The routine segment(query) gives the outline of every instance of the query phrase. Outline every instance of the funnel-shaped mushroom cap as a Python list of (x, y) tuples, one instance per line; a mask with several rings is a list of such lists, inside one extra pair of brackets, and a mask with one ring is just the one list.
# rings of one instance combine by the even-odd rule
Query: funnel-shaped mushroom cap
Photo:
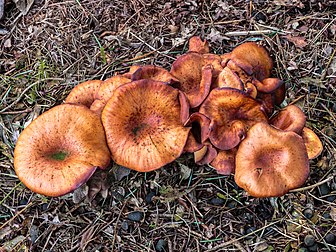
[(104, 81), (98, 80), (92, 80), (81, 83), (74, 87), (65, 100), (65, 103), (69, 103), (80, 104), (90, 108), (91, 104), (94, 102), (96, 94), (100, 87), (103, 82)]
[(203, 101), (209, 93), (211, 85), (213, 67), (210, 65), (203, 66), (202, 62), (203, 58), (201, 54), (195, 53), (189, 53), (181, 56), (175, 61), (172, 65), (171, 73), (180, 81), (180, 83), (173, 85), (177, 88), (185, 93), (190, 103), (190, 107), (193, 108), (199, 106)]
[(71, 104), (63, 104), (53, 108), (36, 118), (21, 134), (16, 144), (14, 155), (14, 165), (15, 171), (20, 180), (30, 189), (35, 192), (49, 196), (60, 196), (72, 191), (87, 181), (94, 172), (97, 167), (104, 168), (110, 163), (110, 154), (106, 142), (104, 130), (100, 120), (99, 116), (87, 108), (83, 106)]
[(261, 81), (266, 78), (270, 76), (271, 69), (273, 68), (273, 63), (271, 58), (268, 53), (264, 47), (253, 42), (247, 42), (242, 44), (235, 48), (231, 53), (230, 58), (241, 68), (247, 73), (253, 73), (256, 78)]
[(209, 139), (214, 146), (221, 150), (228, 150), (233, 148), (238, 145), (240, 141), (244, 138), (248, 129), (257, 122), (267, 122), (268, 120), (262, 109), (261, 105), (257, 101), (241, 91), (230, 88), (218, 88), (211, 91), (211, 92), (200, 108), (199, 112), (205, 115), (211, 120), (210, 127), (210, 132)]
[(306, 121), (306, 117), (305, 115), (300, 108), (294, 105), (289, 105), (279, 112), (272, 118), (270, 120), (270, 124), (271, 124), (277, 128), (286, 131), (292, 131), (300, 135), (305, 125)]
[(165, 69), (164, 68), (152, 65), (145, 65), (147, 66), (142, 66), (133, 73), (131, 80), (134, 81), (144, 79), (151, 79), (157, 81), (165, 82), (169, 84), (179, 82), (170, 72)]
[(242, 187), (251, 195), (255, 197), (273, 197), (282, 196), (290, 190), (300, 187), (305, 181), (309, 174), (309, 162), (305, 146), (301, 137), (293, 132), (286, 132), (275, 128), (265, 123), (257, 123), (248, 131), (247, 136), (240, 144), (236, 156), (236, 161), (235, 180), (238, 186)]
[(214, 159), (210, 164), (215, 170), (216, 168), (217, 173), (224, 175), (228, 175), (236, 173), (235, 172), (235, 159), (237, 151), (237, 148), (234, 148), (230, 150), (220, 150), (217, 155)]
[(189, 39), (189, 52), (196, 52), (201, 54), (208, 53), (210, 51), (208, 42), (205, 39), (204, 41), (198, 36), (194, 36)]
[(96, 94), (95, 100), (92, 104), (90, 108), (91, 110), (99, 113), (100, 115), (108, 100), (112, 97), (113, 93), (118, 87), (122, 85), (130, 82), (130, 79), (120, 75), (116, 75), (103, 81), (101, 85)]
[(190, 128), (184, 127), (181, 121), (181, 106), (179, 100), (179, 91), (164, 83), (146, 79), (129, 83), (118, 88), (106, 105), (102, 113), (102, 120), (106, 133), (108, 145), (112, 155), (112, 159), (118, 164), (138, 171), (145, 172), (157, 169), (173, 161), (180, 156), (186, 143)]
[(323, 149), (323, 147), (322, 143), (317, 135), (310, 129), (306, 127), (304, 127), (302, 131), (302, 137), (307, 150), (308, 156), (309, 159), (313, 159), (319, 156), (321, 153)]

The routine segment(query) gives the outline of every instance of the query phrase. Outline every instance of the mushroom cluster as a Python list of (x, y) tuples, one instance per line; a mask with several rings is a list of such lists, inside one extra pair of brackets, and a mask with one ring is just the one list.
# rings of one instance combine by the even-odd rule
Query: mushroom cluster
[(87, 181), (97, 168), (105, 169), (111, 160), (118, 164), (140, 172), (146, 172), (155, 170), (173, 161), (186, 152), (193, 153), (196, 164), (212, 166), (220, 174), (229, 175), (233, 173), (236, 183), (251, 195), (257, 197), (267, 197), (280, 196), (302, 185), (309, 175), (309, 160), (318, 156), (322, 150), (321, 142), (315, 133), (306, 127), (306, 118), (301, 109), (292, 104), (277, 111), (285, 97), (285, 83), (277, 78), (271, 77), (273, 62), (266, 49), (255, 43), (249, 42), (241, 44), (231, 52), (221, 55), (211, 54), (208, 43), (199, 37), (191, 37), (188, 52), (178, 57), (169, 71), (161, 67), (152, 65), (132, 66), (128, 72), (105, 80), (93, 80), (81, 83), (74, 88), (65, 100), (64, 104), (56, 106), (38, 117), (22, 132), (16, 144), (14, 156), (14, 168), (21, 181), (33, 191), (50, 196), (59, 196), (70, 192)]

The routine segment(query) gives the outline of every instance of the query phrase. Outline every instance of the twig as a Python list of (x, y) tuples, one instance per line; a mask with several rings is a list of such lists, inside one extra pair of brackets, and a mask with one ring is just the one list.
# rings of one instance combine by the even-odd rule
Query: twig
[(264, 226), (250, 233), (240, 237), (236, 239), (234, 239), (216, 246), (208, 250), (206, 250), (206, 252), (217, 251), (228, 246), (236, 243), (241, 240), (246, 238), (256, 233), (265, 229), (282, 221), (282, 220), (283, 219), (279, 220)]
[(18, 212), (10, 219), (4, 223), (0, 226), (0, 230), (4, 227), (9, 223), (12, 221), (23, 212), (33, 204), (31, 201), (30, 203), (23, 208), (23, 209)]
[(20, 114), (30, 112), (33, 110), (31, 108), (27, 108), (27, 109), (19, 111), (12, 111), (4, 112), (0, 112), (0, 114)]
[(0, 113), (3, 113), (4, 112), (13, 106), (20, 101), (24, 94), (30, 89), (34, 86), (38, 84), (41, 81), (37, 81), (33, 83), (26, 88), (20, 95), (16, 100), (6, 107), (0, 111)]
[(228, 36), (243, 36), (260, 35), (265, 35), (270, 34), (277, 33), (281, 35), (285, 35), (287, 34), (281, 31), (267, 30), (260, 30), (258, 31), (242, 31), (228, 32), (223, 35)]
[(312, 189), (321, 185), (332, 180), (334, 177), (335, 176), (331, 176), (315, 184), (308, 186), (304, 187), (291, 190), (288, 192), (299, 192)]

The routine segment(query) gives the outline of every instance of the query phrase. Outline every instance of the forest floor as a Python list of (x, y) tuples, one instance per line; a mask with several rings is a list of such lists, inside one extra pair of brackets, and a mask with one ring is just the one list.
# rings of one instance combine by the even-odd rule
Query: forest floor
[[(74, 1), (36, 0), (30, 7), (30, 1), (18, 1), (17, 7), (12, 1), (5, 1), (4, 16), (0, 23), (0, 251), (214, 251), (336, 251), (336, 132), (336, 1), (279, 0), (275, 1), (195, 1), (191, 0), (157, 1), (134, 1), (78, 0)], [(212, 53), (221, 54), (231, 51), (234, 47), (245, 41), (255, 41), (266, 47), (274, 61), (273, 75), (285, 81), (287, 88), (285, 104), (294, 103), (302, 108), (307, 117), (307, 125), (315, 131), (323, 143), (324, 149), (319, 157), (310, 161), (311, 174), (302, 189), (277, 198), (258, 199), (249, 196), (235, 184), (232, 176), (220, 176), (210, 167), (193, 165), (192, 155), (182, 155), (177, 161), (154, 172), (142, 173), (127, 170), (114, 164), (105, 172), (96, 173), (90, 181), (75, 192), (56, 198), (46, 197), (32, 192), (18, 180), (13, 167), (13, 152), (17, 138), (22, 129), (41, 113), (62, 102), (73, 87), (79, 83), (92, 79), (105, 79), (117, 73), (126, 72), (133, 64), (154, 64), (169, 69), (177, 56), (186, 52), (189, 38), (197, 34), (208, 40)]]

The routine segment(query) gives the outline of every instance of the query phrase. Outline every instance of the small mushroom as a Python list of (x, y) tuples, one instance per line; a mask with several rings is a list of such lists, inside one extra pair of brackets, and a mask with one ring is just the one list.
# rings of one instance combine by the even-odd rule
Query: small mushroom
[(14, 155), (14, 165), (15, 171), (19, 179), (30, 189), (35, 192), (49, 196), (61, 196), (74, 190), (87, 181), (98, 167), (103, 168), (107, 167), (110, 161), (110, 154), (106, 142), (105, 133), (98, 115), (84, 106), (71, 104), (63, 104), (52, 108), (35, 119), (20, 135), (16, 144)]
[(188, 138), (190, 128), (184, 127), (181, 118), (182, 109), (179, 98), (180, 92), (172, 87), (162, 82), (155, 81), (148, 79), (144, 79), (126, 84), (116, 89), (113, 95), (106, 105), (102, 113), (102, 120), (106, 133), (108, 145), (112, 154), (112, 158), (117, 164), (142, 172), (148, 172), (159, 168), (173, 161), (181, 155)]
[(202, 62), (203, 58), (201, 54), (195, 53), (189, 53), (181, 56), (172, 64), (171, 73), (181, 82), (172, 85), (185, 93), (189, 101), (191, 108), (195, 108), (201, 104), (207, 96), (209, 94), (212, 80), (212, 73), (213, 69), (212, 65), (205, 65), (204, 68)]
[(232, 88), (217, 88), (212, 91), (200, 107), (199, 112), (208, 117), (211, 121), (209, 138), (211, 143), (217, 148), (221, 150), (230, 150), (239, 144), (241, 140), (245, 137), (246, 133), (251, 126), (258, 122), (267, 122), (268, 120), (262, 109), (261, 104), (243, 92)]
[(219, 174), (226, 175), (230, 175), (235, 173), (235, 159), (237, 151), (237, 147), (229, 150), (220, 150), (217, 155), (209, 165), (215, 169), (216, 169), (217, 173)]
[(89, 108), (94, 101), (96, 96), (96, 94), (100, 87), (103, 82), (104, 81), (98, 80), (91, 80), (81, 83), (74, 87), (65, 100), (65, 103), (81, 104)]
[(204, 41), (198, 36), (194, 36), (189, 39), (189, 52), (194, 52), (202, 54), (209, 53), (209, 51), (210, 51), (208, 42), (205, 39)]
[(240, 144), (236, 156), (236, 162), (235, 179), (236, 183), (254, 197), (275, 197), (282, 196), (290, 190), (300, 187), (305, 181), (309, 174), (309, 163), (305, 145), (302, 138), (294, 132), (277, 129), (266, 123), (258, 123), (250, 128), (245, 139)]
[(306, 122), (306, 117), (305, 115), (300, 108), (294, 105), (289, 105), (283, 109), (275, 115), (270, 119), (270, 124), (271, 124), (277, 128), (278, 128), (285, 131), (292, 131), (300, 135), (302, 135), (301, 134)]
[(305, 144), (309, 159), (313, 159), (319, 156), (321, 153), (323, 149), (323, 146), (321, 141), (317, 135), (310, 129), (306, 127), (304, 127), (302, 131), (302, 136), (304, 143)]
[(253, 42), (246, 42), (234, 48), (229, 57), (242, 69), (249, 75), (253, 75), (260, 81), (264, 80), (270, 76), (271, 69), (273, 68), (273, 62), (267, 51), (264, 47)]
[(165, 69), (164, 68), (152, 65), (144, 65), (146, 66), (142, 66), (135, 71), (132, 75), (131, 79), (132, 81), (144, 79), (151, 79), (157, 81), (165, 82), (169, 84), (179, 82), (170, 72)]

